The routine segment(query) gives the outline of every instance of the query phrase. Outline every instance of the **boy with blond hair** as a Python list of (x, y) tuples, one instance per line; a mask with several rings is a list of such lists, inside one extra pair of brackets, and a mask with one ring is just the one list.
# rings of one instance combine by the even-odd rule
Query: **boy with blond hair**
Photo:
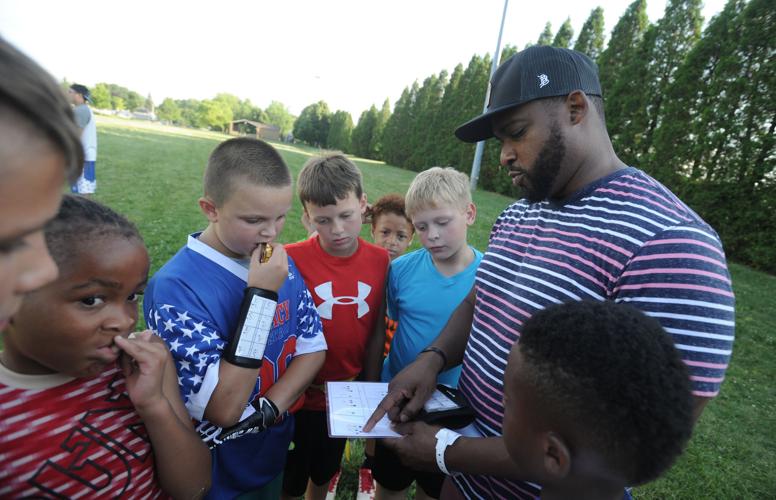
[[(239, 137), (221, 143), (210, 156), (204, 178), (204, 193), (198, 203), (209, 224), (204, 231), (190, 235), (187, 244), (154, 275), (146, 290), (144, 304), (145, 322), (166, 341), (176, 364), (180, 389), (190, 415), (198, 422), (197, 430), (213, 451), (213, 483), (209, 498), (233, 498), (247, 493), (253, 498), (278, 498), (281, 487), (280, 475), (294, 428), (292, 414), (301, 404), (302, 394), (324, 362), (326, 346), (319, 317), (299, 270), (277, 242), (293, 197), (289, 168), (274, 148), (261, 140)], [(265, 262), (267, 245), (274, 250)]]
[(289, 453), (282, 486), (287, 497), (325, 498), (329, 483), (338, 470), (346, 440), (329, 438), (326, 419), (325, 382), (351, 380), (360, 375), (366, 380), (378, 381), (385, 333), (384, 320), (384, 290), (389, 257), (385, 249), (365, 241), (359, 237), (367, 204), (359, 169), (342, 154), (335, 153), (310, 159), (301, 170), (298, 180), (298, 192), (303, 208), (316, 235), (304, 241), (288, 245), (285, 249), (297, 264), (309, 288), (321, 318), (329, 352), (324, 365), (307, 391), (304, 406), (297, 415), (293, 449)]
[[(475, 222), (476, 207), (472, 201), (467, 175), (450, 168), (434, 167), (418, 174), (411, 184), (405, 197), (406, 211), (414, 226), (423, 248), (399, 257), (391, 263), (387, 289), (388, 316), (399, 322), (390, 352), (383, 365), (382, 382), (388, 382), (401, 370), (419, 356), (446, 356), (441, 351), (427, 347), (448, 320), (455, 307), (465, 298), (474, 283), (475, 273), (483, 254), (467, 244), (467, 228)], [(418, 496), (438, 498), (444, 478), (443, 474), (414, 471), (401, 465), (397, 457), (378, 442), (373, 472), (378, 485), (378, 498), (404, 497), (406, 489), (414, 479), (418, 481)], [(455, 387), (460, 373), (460, 367), (438, 373), (437, 382)]]

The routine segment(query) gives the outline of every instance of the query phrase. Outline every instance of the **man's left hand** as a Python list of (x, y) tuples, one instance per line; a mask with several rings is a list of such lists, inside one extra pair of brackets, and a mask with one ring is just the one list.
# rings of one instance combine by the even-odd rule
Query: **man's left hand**
[(439, 472), (435, 457), (436, 435), (440, 428), (439, 426), (431, 426), (423, 422), (416, 421), (394, 425), (394, 429), (403, 436), (400, 438), (389, 438), (383, 439), (383, 444), (396, 453), (404, 465), (414, 469)]

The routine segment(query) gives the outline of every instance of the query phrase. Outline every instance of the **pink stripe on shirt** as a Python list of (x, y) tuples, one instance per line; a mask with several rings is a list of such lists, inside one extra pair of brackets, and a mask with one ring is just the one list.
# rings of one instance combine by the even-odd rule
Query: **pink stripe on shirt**
[(715, 369), (719, 369), (723, 370), (727, 369), (728, 365), (727, 363), (713, 363), (700, 361), (690, 360), (683, 360), (686, 365), (697, 367)]
[(647, 284), (625, 285), (620, 287), (616, 287), (614, 291), (615, 293), (622, 290), (636, 290), (648, 288), (663, 289), (681, 289), (692, 290), (711, 293), (733, 298), (734, 297), (733, 293), (710, 287), (686, 284), (668, 283), (645, 283)]
[[(574, 274), (585, 278), (598, 287), (606, 289), (607, 286), (595, 277), (576, 268), (566, 263), (540, 256), (535, 254), (530, 256), (532, 259), (549, 263), (557, 267), (566, 269)], [(517, 255), (521, 257), (525, 257), (528, 255), (524, 252), (522, 252), (500, 245), (491, 244), (491, 248), (499, 249), (509, 253)]]
[(697, 245), (712, 251), (724, 259), (724, 254), (721, 250), (710, 244), (693, 239), (685, 238), (675, 238), (671, 239), (659, 239), (646, 242), (643, 246), (646, 247), (651, 246), (675, 244), (690, 245)]
[(685, 259), (697, 260), (713, 264), (722, 268), (726, 267), (724, 263), (716, 259), (703, 255), (684, 253), (663, 253), (661, 254), (654, 254), (638, 256), (632, 259), (632, 262), (655, 260), (664, 259), (668, 260)]
[[(601, 239), (589, 236), (578, 232), (564, 231), (554, 228), (540, 227), (536, 225), (523, 225), (504, 223), (503, 227), (520, 228), (532, 233), (538, 231), (545, 233), (554, 233), (565, 236), (581, 239), (613, 250), (627, 257), (631, 257), (632, 253), (622, 247)], [(524, 234), (514, 230), (509, 233), (517, 236), (521, 236), (524, 238), (530, 238), (532, 234)]]
[(622, 277), (631, 276), (637, 276), (655, 274), (668, 274), (677, 275), (679, 274), (703, 276), (722, 281), (727, 284), (731, 284), (730, 279), (727, 277), (713, 272), (694, 269), (666, 268), (649, 268), (651, 269), (629, 271), (622, 273)]

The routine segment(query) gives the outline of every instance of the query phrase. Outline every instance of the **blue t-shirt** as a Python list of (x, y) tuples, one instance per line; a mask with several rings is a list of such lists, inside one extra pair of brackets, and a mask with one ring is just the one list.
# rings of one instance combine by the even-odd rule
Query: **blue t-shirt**
[[(444, 327), (452, 313), (465, 298), (473, 286), (477, 268), (482, 258), (482, 253), (473, 248), (474, 258), (467, 268), (455, 275), (448, 277), (443, 275), (436, 269), (431, 255), (425, 248), (403, 255), (392, 262), (390, 267), (387, 290), (388, 316), (398, 322), (398, 327), (393, 339), (390, 352), (384, 363), (381, 379), (386, 383), (408, 364), (415, 360), (420, 351), (429, 345)], [(461, 370), (460, 366), (440, 373), (437, 382), (456, 388)]]
[[(143, 310), (148, 327), (157, 332), (167, 343), (175, 362), (181, 394), (187, 410), (200, 426), (204, 421), (204, 410), (217, 384), (219, 363), (223, 349), (236, 328), (248, 273), (247, 269), (198, 240), (196, 234), (189, 237), (188, 243), (159, 270), (150, 281), (145, 292)], [(299, 271), (289, 257), (289, 276), (279, 290), (275, 316), (264, 353), (264, 360), (250, 400), (264, 393), (280, 378), (297, 355), (326, 350), (320, 318)], [(247, 435), (224, 443), (213, 450), (212, 486), (207, 498), (233, 498), (241, 493), (258, 489), (273, 479), (282, 471), (286, 453), (293, 435), (293, 419), (287, 415), (283, 420), (260, 433)], [(302, 405), (300, 400), (291, 409)]]

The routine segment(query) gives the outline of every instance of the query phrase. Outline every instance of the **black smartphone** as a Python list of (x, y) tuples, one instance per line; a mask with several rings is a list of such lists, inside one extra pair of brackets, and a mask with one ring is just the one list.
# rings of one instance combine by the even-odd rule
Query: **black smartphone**
[(453, 429), (461, 428), (471, 423), (475, 417), (473, 409), (469, 406), (468, 402), (461, 392), (457, 389), (440, 384), (432, 396), (426, 403), (423, 409), (420, 413), (418, 419), (427, 423)]

